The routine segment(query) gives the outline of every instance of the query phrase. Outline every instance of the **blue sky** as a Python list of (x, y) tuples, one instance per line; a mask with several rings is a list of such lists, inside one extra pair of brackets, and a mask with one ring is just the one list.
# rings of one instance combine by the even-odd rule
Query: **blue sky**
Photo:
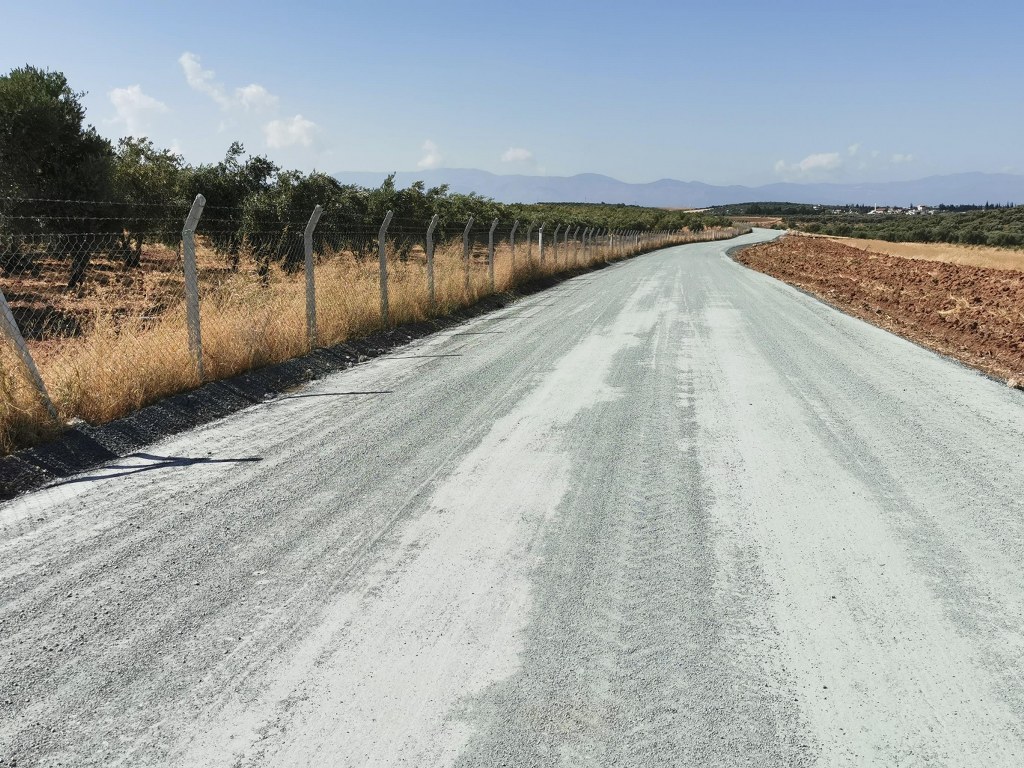
[(27, 63), (63, 71), (75, 89), (84, 91), (89, 120), (106, 136), (145, 135), (196, 162), (216, 161), (234, 139), (288, 167), (329, 171), (412, 170), (418, 167), (476, 167), (500, 173), (604, 173), (633, 183), (663, 178), (749, 184), (777, 181), (885, 181), (964, 171), (1024, 173), (1024, 58), (1020, 43), (1024, 4), (1007, 2), (956, 3), (664, 2), (386, 2), (68, 2), (28, 3), (1, 1), (0, 71)]

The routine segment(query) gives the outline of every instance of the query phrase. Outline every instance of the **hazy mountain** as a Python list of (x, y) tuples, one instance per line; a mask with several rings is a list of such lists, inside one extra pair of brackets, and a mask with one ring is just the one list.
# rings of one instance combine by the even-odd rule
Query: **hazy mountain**
[[(1024, 175), (968, 173), (930, 177), (912, 181), (859, 184), (812, 183), (778, 183), (755, 187), (739, 186), (720, 186), (667, 179), (641, 184), (631, 184), (598, 174), (581, 174), (569, 177), (514, 175), (499, 175), (475, 169), (434, 169), (398, 173), (395, 180), (400, 188), (422, 179), (429, 187), (447, 183), (454, 192), (480, 194), (504, 202), (603, 202), (665, 207), (702, 207), (742, 202), (779, 201), (828, 204), (921, 205), (1024, 202)], [(335, 175), (340, 181), (370, 187), (379, 186), (387, 174), (372, 172), (342, 172)]]

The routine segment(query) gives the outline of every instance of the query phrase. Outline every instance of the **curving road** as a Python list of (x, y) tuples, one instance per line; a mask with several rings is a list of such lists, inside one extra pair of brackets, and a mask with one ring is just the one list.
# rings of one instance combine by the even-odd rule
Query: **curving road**
[(517, 304), (57, 486), (0, 505), (0, 765), (345, 766), (792, 766), (1018, 766), (1024, 763), (1024, 395), (819, 303), (724, 256), (732, 242), (676, 247), (580, 277)]

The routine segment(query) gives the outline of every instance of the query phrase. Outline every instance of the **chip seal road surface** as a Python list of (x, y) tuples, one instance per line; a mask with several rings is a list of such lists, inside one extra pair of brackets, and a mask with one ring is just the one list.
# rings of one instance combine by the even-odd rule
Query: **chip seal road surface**
[[(736, 241), (675, 247), (579, 277), (506, 308), (94, 471), (0, 506), (0, 765), (166, 766), (1018, 766), (1024, 763), (1024, 515), (1024, 396), (999, 383), (835, 310), (725, 256)], [(773, 236), (757, 230), (745, 243)]]

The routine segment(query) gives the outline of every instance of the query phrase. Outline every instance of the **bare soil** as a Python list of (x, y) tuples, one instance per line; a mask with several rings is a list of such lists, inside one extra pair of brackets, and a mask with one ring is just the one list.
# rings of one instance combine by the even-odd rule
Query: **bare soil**
[(776, 241), (748, 248), (738, 254), (737, 261), (807, 291), (849, 313), (1004, 380), (1015, 387), (1024, 383), (1024, 272), (1010, 270), (914, 259), (870, 252), (829, 239), (787, 236)]
[(830, 237), (835, 241), (864, 251), (906, 258), (946, 262), (988, 268), (1024, 270), (1024, 250), (1020, 249), (938, 243), (891, 242), (882, 240)]

